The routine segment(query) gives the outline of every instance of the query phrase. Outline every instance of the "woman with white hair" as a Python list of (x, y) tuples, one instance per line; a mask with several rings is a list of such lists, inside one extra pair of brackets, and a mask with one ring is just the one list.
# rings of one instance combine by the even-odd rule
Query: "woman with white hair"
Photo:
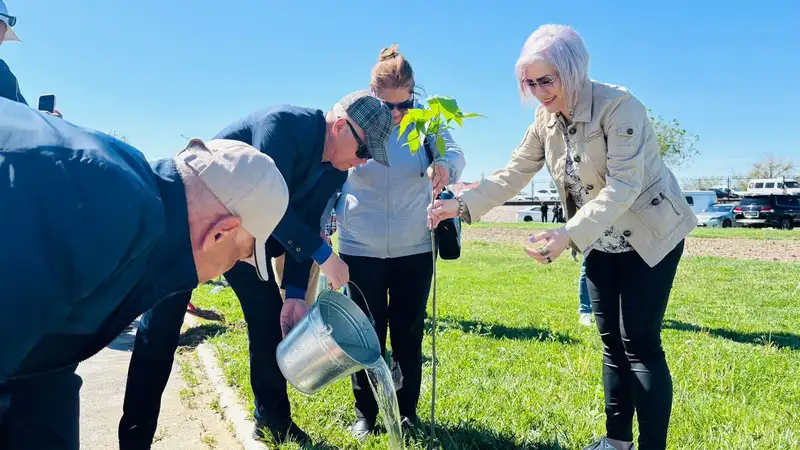
[(429, 212), (430, 226), (457, 215), (469, 223), (518, 194), (545, 165), (555, 181), (568, 220), (563, 228), (544, 231), (528, 240), (545, 244), (540, 248), (526, 247), (525, 252), (539, 262), (549, 264), (570, 246), (584, 254), (590, 298), (603, 345), (603, 380), (605, 395), (606, 435), (585, 448), (596, 450), (633, 449), (632, 420), (636, 411), (640, 430), (639, 449), (665, 449), (672, 404), (672, 380), (660, 339), (661, 325), (686, 236), (697, 224), (675, 177), (662, 160), (656, 135), (643, 104), (624, 87), (593, 81), (588, 76), (589, 55), (579, 34), (569, 26), (543, 25), (529, 37), (515, 66), (522, 98), (535, 97), (540, 102), (533, 120), (507, 166), (453, 200), (439, 200)]

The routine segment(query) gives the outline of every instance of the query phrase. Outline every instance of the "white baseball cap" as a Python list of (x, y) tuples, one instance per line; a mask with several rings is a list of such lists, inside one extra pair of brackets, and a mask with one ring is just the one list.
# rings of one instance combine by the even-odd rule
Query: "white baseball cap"
[[(185, 150), (180, 151), (176, 157), (194, 171), (203, 183), (230, 212), (242, 219), (242, 225), (254, 238), (253, 264), (260, 278), (265, 281), (268, 279), (270, 261), (266, 253), (266, 242), (286, 212), (289, 201), (289, 191), (284, 178), (278, 169), (273, 159), (252, 146), (240, 141), (223, 139), (216, 139), (205, 142), (199, 139), (192, 139)], [(193, 148), (195, 152), (186, 152)]]
[(6, 6), (4, 0), (0, 0), (0, 21), (6, 22), (7, 28), (2, 40), (5, 41), (21, 41), (18, 36), (15, 32), (12, 27), (16, 21), (16, 17), (10, 15)]

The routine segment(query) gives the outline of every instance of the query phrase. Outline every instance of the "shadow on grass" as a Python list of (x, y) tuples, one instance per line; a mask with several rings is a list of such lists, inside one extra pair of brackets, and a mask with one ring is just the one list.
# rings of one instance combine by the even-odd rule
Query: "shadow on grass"
[(793, 350), (800, 350), (800, 335), (781, 332), (769, 332), (747, 333), (721, 328), (710, 328), (702, 327), (692, 324), (674, 320), (668, 319), (664, 321), (664, 328), (682, 331), (703, 332), (740, 343), (760, 345), (764, 346), (768, 345), (772, 345), (778, 348), (787, 348)]
[(187, 349), (192, 349), (197, 347), (201, 343), (210, 337), (226, 332), (229, 328), (227, 326), (216, 324), (203, 324), (198, 326), (190, 328), (186, 332), (182, 333), (179, 339), (178, 346)]
[[(466, 423), (456, 425), (436, 425), (436, 441), (438, 448), (450, 450), (482, 450), (486, 449), (501, 450), (563, 450), (557, 441), (549, 440), (544, 442), (532, 443), (519, 442), (513, 436), (482, 428)], [(430, 424), (425, 422), (422, 434), (413, 439), (420, 444), (424, 444), (427, 449), (428, 438), (430, 431)]]
[[(473, 321), (450, 319), (452, 318), (438, 318), (439, 332), (450, 330), (457, 330), (468, 334), (472, 334), (490, 337), (496, 339), (525, 340), (532, 340), (544, 342), (556, 342), (562, 344), (578, 344), (580, 340), (572, 337), (568, 334), (559, 332), (554, 333), (550, 330), (533, 327), (523, 327), (519, 328), (493, 324), (489, 324)], [(425, 319), (425, 328), (427, 333), (432, 332), (432, 321)]]

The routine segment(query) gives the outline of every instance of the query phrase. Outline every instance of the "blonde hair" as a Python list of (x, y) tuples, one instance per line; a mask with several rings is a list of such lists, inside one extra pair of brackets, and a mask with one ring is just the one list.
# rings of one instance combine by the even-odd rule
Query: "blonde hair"
[(413, 93), (416, 87), (414, 77), (414, 72), (410, 64), (398, 50), (398, 44), (393, 44), (392, 46), (381, 50), (378, 61), (373, 68), (371, 74), (370, 88), (374, 92), (385, 89), (389, 89), (406, 88)]

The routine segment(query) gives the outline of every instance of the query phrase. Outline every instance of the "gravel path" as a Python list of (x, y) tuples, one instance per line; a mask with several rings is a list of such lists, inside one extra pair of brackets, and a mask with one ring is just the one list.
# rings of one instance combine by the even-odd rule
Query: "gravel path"
[[(800, 240), (764, 240), (733, 238), (718, 239), (714, 238), (693, 238), (689, 237), (686, 241), (686, 247), (685, 254), (691, 256), (715, 256), (727, 258), (751, 260), (792, 262), (800, 261)], [(467, 226), (463, 227), (463, 239), (487, 242), (495, 242), (522, 246), (527, 238), (535, 233), (535, 230), (498, 227), (486, 228), (473, 228)]]

